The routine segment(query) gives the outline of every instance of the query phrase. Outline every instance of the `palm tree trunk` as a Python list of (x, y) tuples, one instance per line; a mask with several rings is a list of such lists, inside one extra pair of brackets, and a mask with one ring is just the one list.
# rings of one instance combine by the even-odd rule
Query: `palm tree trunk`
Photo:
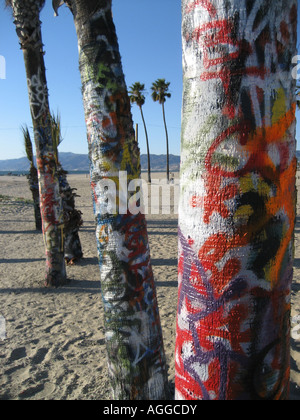
[(58, 156), (56, 156), (58, 176), (59, 178), (60, 193), (62, 200), (64, 219), (64, 253), (65, 261), (68, 265), (72, 265), (77, 262), (83, 257), (83, 253), (81, 243), (79, 236), (79, 231), (80, 227), (83, 223), (81, 211), (77, 210), (75, 204), (75, 200), (76, 194), (69, 184), (67, 178), (67, 172), (63, 169), (58, 160)]
[(288, 399), (290, 363), (290, 294), (293, 271), (293, 235), (295, 219), (295, 82), (292, 78), (292, 57), (296, 54), (297, 0), (256, 1), (246, 2), (240, 0), (198, 1), (182, 0), (184, 97), (183, 106), (181, 168), (181, 194), (179, 208), (179, 296), (176, 347), (176, 399), (252, 400)]
[[(105, 330), (108, 364), (114, 399), (165, 399), (167, 390), (167, 378), (162, 335), (155, 288), (151, 264), (145, 217), (141, 214), (133, 215), (127, 210), (128, 200), (121, 192), (118, 176), (120, 171), (127, 171), (128, 182), (140, 177), (140, 156), (138, 147), (134, 139), (134, 132), (129, 100), (123, 74), (115, 29), (112, 18), (111, 1), (89, 0), (73, 0), (72, 5), (79, 46), (79, 58), (89, 149), (91, 182), (97, 228), (96, 232), (100, 265), (101, 288), (105, 312)], [(116, 186), (119, 209), (116, 214), (111, 214), (106, 204), (103, 192), (103, 180), (112, 180)], [(125, 205), (126, 211), (120, 211)]]
[(40, 206), (43, 225), (43, 232), (46, 251), (46, 273), (45, 286), (58, 286), (66, 283), (66, 274), (63, 247), (63, 219), (62, 204), (59, 192), (59, 186), (53, 150), (51, 131), (51, 125), (45, 69), (39, 13), (45, 1), (23, 0), (13, 0), (12, 5), (14, 20), (21, 47), (23, 51), (26, 71), (29, 96), (36, 148), (37, 162), (37, 167), (39, 179)]
[(36, 168), (32, 163), (30, 167), (29, 173), (27, 176), (29, 184), (30, 190), (31, 191), (34, 205), (34, 211), (36, 230), (41, 231), (42, 231), (42, 223), (40, 207), (39, 193), (38, 178), (38, 173)]
[(167, 180), (169, 183), (169, 145), (168, 134), (166, 122), (165, 113), (164, 103), (162, 103), (162, 107), (163, 117), (164, 124), (166, 137), (166, 142), (167, 160)]
[(142, 109), (142, 107), (140, 107), (141, 115), (144, 127), (146, 139), (147, 152), (148, 162), (148, 182), (151, 183), (151, 164), (150, 157), (149, 142), (147, 130), (145, 121)]

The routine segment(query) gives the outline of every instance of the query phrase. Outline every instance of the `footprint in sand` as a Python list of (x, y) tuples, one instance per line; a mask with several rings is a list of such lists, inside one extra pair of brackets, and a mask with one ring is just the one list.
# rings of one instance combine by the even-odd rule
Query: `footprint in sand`
[(31, 359), (32, 364), (39, 364), (43, 362), (48, 352), (48, 349), (46, 348), (39, 348), (36, 353)]
[(15, 361), (26, 357), (27, 355), (26, 348), (24, 347), (20, 347), (13, 350), (12, 351), (10, 357), (10, 361)]
[(56, 321), (50, 325), (46, 327), (44, 331), (47, 333), (57, 333), (59, 329), (59, 328), (63, 323), (63, 321), (62, 320), (58, 320)]
[(27, 399), (34, 398), (35, 400), (39, 400), (48, 399), (55, 389), (55, 385), (51, 383), (44, 383), (46, 384), (41, 383), (36, 385), (27, 387), (21, 391), (18, 395), (20, 399)]

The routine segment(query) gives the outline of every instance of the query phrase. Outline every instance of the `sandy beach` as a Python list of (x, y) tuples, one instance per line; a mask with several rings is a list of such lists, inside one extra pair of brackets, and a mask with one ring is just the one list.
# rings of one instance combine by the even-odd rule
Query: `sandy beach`
[[(82, 211), (84, 223), (80, 231), (80, 236), (84, 257), (77, 265), (67, 266), (69, 285), (56, 289), (45, 289), (43, 283), (45, 266), (44, 249), (42, 234), (35, 231), (33, 208), (27, 180), (25, 176), (0, 176), (0, 400), (104, 400), (110, 398), (110, 389), (107, 374), (103, 328), (103, 311), (100, 290), (99, 271), (95, 235), (95, 227), (88, 175), (68, 175), (70, 186), (77, 188), (76, 207)], [(147, 214), (149, 238), (168, 367), (170, 388), (174, 387), (174, 355), (177, 300), (177, 215), (172, 209), (171, 214)], [(300, 400), (300, 197), (298, 197), (298, 213), (295, 234), (295, 251), (294, 278), (292, 294), (292, 323), (291, 356), (291, 400)], [(152, 174), (153, 179), (165, 178), (165, 174)], [(297, 181), (300, 185), (300, 173)]]

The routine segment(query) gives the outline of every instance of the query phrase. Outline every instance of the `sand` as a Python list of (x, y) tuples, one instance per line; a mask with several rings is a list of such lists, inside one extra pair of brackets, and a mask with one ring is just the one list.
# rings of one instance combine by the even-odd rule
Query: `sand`
[[(72, 187), (76, 187), (80, 196), (76, 200), (76, 207), (82, 211), (84, 224), (79, 233), (84, 254), (83, 260), (78, 265), (66, 267), (70, 284), (57, 289), (45, 289), (43, 285), (45, 265), (43, 239), (41, 234), (35, 231), (33, 205), (25, 200), (32, 200), (26, 177), (8, 176), (0, 176), (0, 400), (110, 400), (110, 388), (107, 376), (103, 327), (103, 310), (100, 292), (99, 274), (92, 203), (88, 175), (69, 175), (68, 180)], [(168, 367), (170, 388), (174, 387), (174, 355), (177, 300), (177, 216), (171, 207), (172, 214), (147, 215), (149, 236), (154, 274), (155, 278)], [(300, 200), (298, 200), (298, 214), (295, 235), (295, 267), (292, 297), (292, 324), (294, 339), (291, 340), (291, 400), (300, 400), (300, 333), (297, 335), (297, 325), (300, 325)], [(165, 178), (165, 174), (152, 174), (153, 179)]]

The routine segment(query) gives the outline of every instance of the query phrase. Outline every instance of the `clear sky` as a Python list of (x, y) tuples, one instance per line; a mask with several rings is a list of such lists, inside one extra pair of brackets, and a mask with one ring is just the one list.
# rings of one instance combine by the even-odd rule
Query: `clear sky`
[[(144, 83), (148, 92), (143, 110), (148, 129), (150, 152), (156, 154), (166, 154), (165, 136), (161, 106), (152, 100), (150, 86), (158, 78), (165, 78), (170, 84), (171, 97), (165, 105), (170, 147), (170, 153), (180, 155), (180, 138), (182, 87), (181, 44), (181, 0), (113, 0), (113, 14), (119, 40), (120, 49), (127, 86), (137, 81)], [(45, 57), (50, 107), (55, 112), (59, 111), (61, 115), (63, 141), (60, 146), (60, 151), (71, 151), (75, 153), (87, 153), (87, 143), (81, 92), (80, 74), (78, 68), (78, 57), (77, 40), (72, 16), (66, 5), (60, 8), (59, 17), (54, 18), (51, 0), (47, 0), (41, 15), (43, 43), (46, 53)], [(3, 8), (4, 0), (0, 0), (0, 55), (4, 56), (6, 61), (6, 80), (0, 80), (0, 160), (23, 157), (25, 154), (20, 127), (23, 123), (32, 126), (30, 114), (23, 58), (19, 45), (10, 11)], [(146, 153), (145, 136), (139, 109), (134, 105), (132, 109), (134, 124), (139, 123), (139, 142), (142, 153)]]
[[(161, 106), (152, 100), (150, 86), (158, 78), (164, 78), (171, 83), (170, 90), (172, 97), (166, 102), (166, 116), (169, 134), (170, 153), (180, 155), (180, 135), (182, 92), (181, 25), (181, 0), (113, 0), (113, 12), (127, 86), (137, 81), (145, 84), (148, 93), (144, 107), (144, 114), (148, 129), (151, 154), (166, 154), (165, 137), (162, 117)], [(47, 0), (41, 16), (43, 41), (46, 53), (45, 58), (51, 110), (61, 113), (63, 142), (60, 146), (60, 151), (71, 151), (75, 153), (87, 153), (87, 144), (81, 93), (81, 86), (78, 68), (78, 59), (77, 40), (72, 15), (66, 6), (61, 7), (58, 18), (54, 18), (51, 0)], [(4, 8), (4, 0), (0, 0), (0, 56), (4, 56), (6, 61), (6, 80), (0, 79), (0, 160), (16, 158), (25, 156), (22, 135), (20, 129), (21, 124), (32, 125), (30, 114), (23, 56), (19, 46), (10, 10)], [(139, 142), (142, 153), (146, 153), (145, 137), (139, 110), (134, 104), (132, 111), (134, 124), (139, 123)], [(300, 117), (298, 112), (298, 129), (300, 133)]]

